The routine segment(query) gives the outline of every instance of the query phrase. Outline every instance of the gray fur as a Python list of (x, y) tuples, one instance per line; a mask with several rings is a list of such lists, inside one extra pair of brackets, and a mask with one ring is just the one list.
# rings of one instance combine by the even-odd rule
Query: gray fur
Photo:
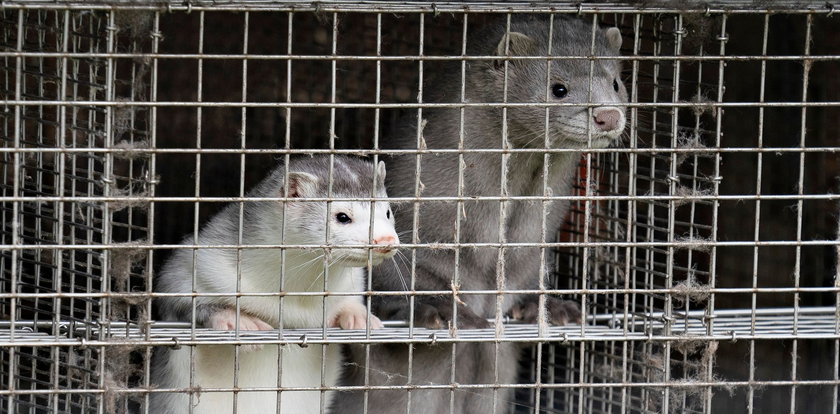
[[(590, 92), (590, 60), (552, 60), (550, 85), (559, 82), (568, 86), (569, 94), (561, 100), (554, 98), (546, 84), (547, 69), (545, 60), (509, 60), (507, 66), (507, 102), (595, 102), (620, 110), (623, 130), (627, 93), (620, 79), (620, 60), (595, 60)], [(505, 248), (504, 280), (497, 284), (499, 248), (464, 248), (460, 250), (459, 278), (461, 291), (491, 289), (536, 289), (540, 284), (540, 248)], [(543, 202), (508, 202), (503, 238), (499, 235), (500, 205), (498, 201), (465, 201), (461, 219), (460, 242), (542, 242)], [(415, 196), (415, 188), (421, 188), (420, 196), (457, 196), (459, 164), (457, 155), (411, 155), (389, 160), (389, 194), (400, 197)], [(570, 195), (581, 152), (548, 155), (548, 194), (543, 193), (544, 154), (514, 154), (508, 159), (507, 194), (517, 196)], [(457, 344), (454, 382), (461, 384), (514, 384), (520, 348), (511, 343), (487, 344)], [(505, 24), (495, 27), (479, 37), (470, 45), (470, 54), (546, 54), (549, 29), (547, 18), (512, 17), (510, 31), (518, 34), (505, 36)], [(603, 132), (595, 128), (586, 107), (554, 107), (550, 109), (548, 146), (552, 148), (603, 148), (620, 137), (622, 130)], [(354, 349), (352, 385), (364, 385), (365, 368), (369, 368), (370, 385), (406, 385), (408, 376), (408, 346), (381, 345), (371, 347), (371, 360), (365, 362), (363, 348)], [(502, 157), (498, 154), (465, 153), (463, 196), (498, 196), (502, 193)], [(505, 56), (496, 61), (468, 61), (466, 71), (466, 102), (504, 102)], [(467, 108), (464, 112), (464, 149), (501, 148), (503, 139), (503, 116), (501, 108)], [(417, 249), (415, 288), (420, 291), (452, 289), (456, 255), (450, 250)], [(519, 107), (507, 109), (507, 142), (513, 148), (545, 148), (545, 108)], [(414, 346), (411, 384), (451, 384), (452, 347), (448, 345)], [(456, 203), (419, 202), (419, 243), (455, 242)], [(592, 23), (564, 17), (555, 17), (551, 54), (555, 56), (590, 56)], [(427, 121), (422, 133), (427, 148), (459, 148), (460, 111), (456, 109), (424, 109), (423, 116)], [(506, 411), (514, 393), (502, 388), (497, 391), (478, 389), (456, 391), (453, 403), (453, 413), (486, 413)], [(457, 319), (458, 327), (482, 327), (486, 318), (497, 318), (496, 295), (461, 295)], [(452, 321), (452, 297), (435, 298), (416, 296), (414, 319), (420, 325), (445, 328)], [(415, 390), (411, 392), (411, 413), (445, 413), (450, 411), (450, 390)], [(368, 392), (368, 413), (400, 413), (408, 406), (406, 390)], [(404, 291), (400, 273), (407, 279), (412, 270), (404, 266), (399, 273), (391, 262), (374, 269), (373, 281), (375, 290)], [(409, 319), (407, 298), (388, 296), (376, 301), (376, 313), (384, 319)], [(442, 91), (435, 99), (444, 102), (460, 102), (460, 65), (428, 90)], [(547, 206), (545, 218), (545, 241), (551, 241), (567, 213), (569, 201), (553, 201)], [(562, 323), (579, 319), (577, 306), (549, 297), (549, 322)], [(619, 56), (616, 31), (596, 30), (594, 54), (602, 56)], [(418, 148), (416, 124), (386, 144), (398, 148)], [(405, 205), (396, 215), (398, 232), (413, 231), (414, 205)], [(362, 392), (341, 395), (338, 404), (347, 413), (362, 412)], [(536, 300), (505, 294), (501, 313), (509, 313), (518, 303)], [(416, 159), (421, 161), (420, 186), (415, 182)], [(613, 88), (613, 81), (618, 81), (618, 93)], [(537, 314), (520, 310), (520, 314)]]

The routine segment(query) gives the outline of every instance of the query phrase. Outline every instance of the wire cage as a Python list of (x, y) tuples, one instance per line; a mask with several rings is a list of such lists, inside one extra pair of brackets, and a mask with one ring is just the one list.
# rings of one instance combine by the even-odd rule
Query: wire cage
[[(394, 389), (407, 393), (427, 387), (478, 393), (484, 387), (514, 389), (511, 397), (498, 401), (504, 412), (649, 413), (682, 412), (839, 412), (840, 340), (836, 188), (840, 90), (840, 35), (832, 2), (769, 1), (568, 3), (267, 1), (71, 2), (5, 0), (0, 4), (2, 73), (2, 246), (0, 287), (0, 413), (150, 412), (151, 395), (164, 392), (197, 395), (203, 390), (163, 390), (153, 381), (153, 355), (157, 349), (214, 345), (304, 346), (311, 344), (370, 347), (387, 343), (417, 347), (469, 343), (519, 343), (523, 345), (516, 384), (468, 384), (453, 382), (431, 384), (400, 377)], [(582, 149), (573, 193), (540, 197), (571, 200), (564, 226), (549, 229), (541, 247), (549, 279), (540, 293), (559, 294), (580, 304), (584, 318), (580, 325), (550, 326), (495, 319), (496, 329), (429, 329), (402, 321), (386, 321), (380, 330), (322, 328), (224, 332), (160, 319), (156, 273), (186, 235), (195, 233), (228, 203), (247, 202), (246, 192), (289, 154), (348, 154), (387, 159), (387, 142), (437, 104), (431, 97), (452, 68), (472, 61), (464, 45), (519, 16), (574, 17), (591, 26), (621, 28), (627, 126), (621, 141), (605, 149)], [(442, 248), (432, 242), (407, 240), (405, 251)], [(395, 214), (411, 214), (411, 200), (399, 200)], [(384, 293), (366, 289), (366, 303)], [(355, 387), (372, 394), (378, 389), (366, 383)], [(341, 381), (334, 389), (353, 390), (354, 385)], [(429, 148), (416, 147), (409, 155), (428, 154)], [(344, 412), (322, 403), (320, 412)]]

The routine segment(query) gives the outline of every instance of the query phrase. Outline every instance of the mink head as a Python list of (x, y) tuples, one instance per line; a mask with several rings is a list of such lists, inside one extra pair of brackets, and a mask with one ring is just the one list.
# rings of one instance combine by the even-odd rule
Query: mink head
[[(515, 147), (545, 147), (546, 126), (548, 130), (548, 146), (556, 148), (605, 147), (621, 136), (625, 126), (627, 92), (620, 78), (621, 66), (619, 49), (623, 40), (617, 28), (603, 29), (578, 19), (555, 16), (553, 23), (543, 17), (523, 16), (512, 18), (508, 32), (505, 24), (489, 34), (483, 50), (473, 50), (475, 54), (500, 56), (497, 60), (480, 60), (472, 78), (472, 100), (483, 102), (594, 104), (590, 110), (586, 105), (548, 107), (548, 118), (544, 106), (509, 107), (507, 111), (509, 138)], [(523, 56), (550, 56), (552, 59), (515, 59)], [(613, 57), (617, 59), (586, 59), (590, 56)]]
[[(286, 228), (287, 242), (298, 244), (329, 244), (336, 247), (332, 250), (332, 261), (350, 266), (366, 266), (368, 258), (368, 250), (372, 251), (372, 263), (376, 264), (394, 255), (399, 242), (394, 227), (394, 217), (389, 202), (352, 200), (362, 198), (387, 198), (385, 186), (385, 163), (380, 161), (378, 166), (357, 157), (334, 156), (332, 160), (327, 156), (293, 158), (289, 165), (288, 187), (287, 196), (295, 198), (329, 198), (331, 201), (294, 201), (286, 203)], [(372, 249), (341, 247), (343, 246), (366, 244), (381, 245)], [(282, 188), (280, 196), (284, 196)]]

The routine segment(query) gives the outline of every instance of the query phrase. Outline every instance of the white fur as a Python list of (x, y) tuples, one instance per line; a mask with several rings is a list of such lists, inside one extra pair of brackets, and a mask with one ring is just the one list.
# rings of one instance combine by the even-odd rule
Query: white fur
[[(163, 413), (188, 413), (187, 404), (193, 404), (193, 413), (263, 413), (276, 412), (278, 394), (276, 390), (238, 392), (236, 399), (236, 411), (234, 411), (234, 394), (229, 391), (213, 392), (213, 388), (232, 388), (234, 384), (234, 346), (199, 346), (195, 348), (195, 384), (203, 390), (193, 395), (191, 402), (186, 394), (170, 399), (169, 407), (160, 407), (150, 412)], [(303, 348), (296, 345), (282, 346), (269, 345), (260, 349), (248, 352), (240, 350), (239, 363), (238, 388), (276, 388), (278, 383), (278, 349), (282, 358), (282, 373), (279, 386), (284, 387), (318, 387), (322, 386), (321, 371), (323, 345), (313, 345)], [(321, 392), (316, 391), (280, 391), (281, 413), (321, 413)], [(190, 374), (190, 346), (171, 351), (168, 362), (173, 387), (188, 387)], [(323, 386), (335, 386), (340, 376), (341, 348), (337, 345), (327, 345)], [(324, 394), (325, 412), (334, 397), (334, 392), (329, 391)]]
[[(329, 215), (326, 203), (286, 203), (285, 237), (281, 237), (284, 218), (282, 204), (264, 205), (260, 212), (259, 225), (245, 227), (243, 245), (288, 244), (330, 244), (337, 247), (325, 254), (322, 249), (286, 249), (285, 260), (278, 249), (243, 249), (238, 270), (236, 251), (198, 249), (195, 256), (196, 292), (232, 293), (281, 292), (280, 270), (285, 268), (283, 292), (359, 292), (366, 289), (362, 267), (368, 265), (368, 248), (340, 248), (344, 245), (363, 245), (382, 236), (392, 236), (398, 244), (392, 216), (387, 202), (376, 202), (372, 235), (370, 231), (371, 202), (334, 201), (330, 205)], [(320, 344), (306, 347), (270, 345), (254, 350), (244, 347), (239, 350), (238, 371), (234, 367), (235, 346), (192, 346), (194, 354), (191, 365), (191, 346), (169, 351), (156, 361), (152, 380), (158, 388), (195, 389), (195, 393), (154, 393), (150, 413), (189, 413), (189, 405), (193, 403), (193, 413), (232, 413), (236, 397), (237, 413), (272, 413), (277, 411), (277, 387), (335, 387), (341, 372), (341, 347), (327, 344), (325, 355)], [(249, 318), (259, 319), (276, 328), (282, 322), (283, 328), (316, 328), (324, 325), (346, 328), (365, 328), (366, 312), (360, 296), (285, 296), (281, 309), (279, 296), (253, 297), (244, 296), (239, 298), (241, 329), (260, 329)], [(158, 289), (165, 292), (192, 292), (193, 254), (191, 250), (177, 250), (162, 269)], [(327, 410), (335, 392), (309, 391), (284, 391), (280, 393), (281, 413), (319, 413)], [(198, 245), (230, 244), (230, 227), (234, 214), (238, 222), (238, 209), (228, 209), (210, 221), (200, 234)], [(239, 387), (262, 387), (270, 390), (241, 392), (211, 392), (206, 389), (233, 387), (235, 371)], [(234, 297), (202, 298), (203, 302), (234, 308)], [(231, 325), (230, 316), (218, 311), (211, 320), (222, 329)], [(190, 298), (179, 298), (166, 304), (171, 308), (191, 308)], [(373, 252), (371, 264), (377, 264), (395, 253), (391, 252)], [(341, 211), (352, 218), (352, 223), (339, 223), (335, 217)], [(381, 326), (377, 317), (370, 315), (372, 329)], [(329, 220), (329, 237), (325, 238), (325, 222)], [(240, 281), (237, 289), (237, 273)]]

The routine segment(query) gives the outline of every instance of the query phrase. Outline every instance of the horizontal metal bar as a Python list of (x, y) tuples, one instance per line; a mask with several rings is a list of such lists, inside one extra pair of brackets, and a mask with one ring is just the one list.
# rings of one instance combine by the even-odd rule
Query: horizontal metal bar
[[(808, 240), (796, 241), (792, 240), (742, 241), (713, 241), (699, 239), (695, 241), (640, 241), (556, 242), (534, 243), (520, 242), (498, 243), (491, 242), (433, 243), (401, 243), (398, 249), (445, 249), (474, 248), (524, 248), (535, 247), (540, 248), (591, 247), (669, 247), (693, 249), (701, 249), (717, 247), (808, 246), (840, 246), (840, 240)], [(327, 249), (334, 250), (356, 248), (377, 248), (382, 246), (367, 244), (352, 245), (308, 244), (271, 244), (249, 245), (226, 244), (214, 245), (180, 244), (132, 244), (127, 245), (113, 244), (61, 244), (57, 245), (39, 244), (33, 245), (19, 244), (15, 245), (5, 244), (0, 244), (0, 250), (113, 250), (152, 249), (156, 250), (169, 249), (200, 249), (205, 250), (234, 249)]]
[(721, 201), (774, 200), (840, 200), (840, 194), (792, 194), (788, 195), (776, 194), (705, 195), (699, 192), (695, 195), (600, 195), (584, 196), (580, 195), (556, 196), (486, 196), (464, 197), (453, 196), (427, 197), (401, 197), (383, 198), (379, 197), (303, 198), (268, 197), (211, 197), (200, 196), (184, 197), (120, 196), (104, 197), (42, 196), (0, 197), (0, 202), (30, 202), (34, 203), (67, 202), (101, 203), (116, 202), (154, 202), (158, 203), (175, 202), (238, 203), (274, 201), (298, 202), (357, 201), (388, 201), (392, 203), (435, 202), (470, 202), (483, 201), (487, 202), (502, 201), (555, 201), (559, 200), (580, 201), (703, 201), (712, 200)]
[[(466, 296), (470, 295), (497, 296), (527, 294), (566, 295), (600, 295), (633, 294), (651, 295), (655, 294), (670, 295), (677, 298), (686, 296), (685, 288), (592, 288), (582, 289), (578, 288), (558, 289), (510, 289), (504, 290), (482, 289), (460, 289), (456, 292), (448, 290), (366, 291), (342, 292), (203, 292), (198, 293), (186, 292), (148, 292), (140, 293), (118, 292), (89, 292), (85, 293), (73, 292), (15, 293), (0, 293), (0, 298), (52, 299), (59, 298), (69, 299), (76, 298), (96, 299), (100, 298), (149, 299), (165, 297), (207, 298), (214, 297), (228, 298), (261, 297), (304, 297), (379, 296)], [(697, 287), (704, 293), (737, 294), (802, 293), (840, 293), (840, 286), (823, 286), (801, 287), (745, 287), (741, 288)], [(0, 323), (0, 329), (4, 324)]]
[(258, 154), (290, 155), (299, 154), (309, 155), (316, 154), (340, 154), (366, 156), (371, 155), (406, 155), (429, 154), (518, 154), (590, 153), (597, 154), (625, 153), (630, 154), (703, 154), (726, 153), (840, 153), (840, 146), (832, 147), (816, 147), (731, 147), (671, 148), (667, 147), (641, 148), (612, 147), (606, 148), (519, 148), (501, 149), (497, 148), (445, 149), (317, 149), (253, 148), (116, 148), (90, 147), (65, 148), (49, 147), (0, 147), (0, 153), (23, 153), (27, 154), (46, 153), (85, 154), (108, 154), (142, 156), (157, 154)]
[[(711, 316), (706, 309), (685, 311), (674, 310), (670, 315), (662, 311), (650, 312), (642, 314), (619, 314), (607, 313), (586, 315), (588, 323), (617, 321), (624, 324), (633, 325), (645, 324), (648, 319), (663, 320), (667, 318), (687, 318), (699, 320), (714, 319), (718, 317), (735, 318), (750, 318), (754, 315), (761, 317), (789, 317), (793, 315), (827, 315), (840, 313), (840, 308), (829, 306), (808, 306), (799, 308), (788, 307), (717, 309)], [(137, 322), (111, 321), (104, 323), (98, 321), (79, 322), (71, 321), (59, 321), (57, 325), (53, 321), (33, 320), (14, 320), (17, 329), (50, 329), (56, 326), (64, 330), (84, 331), (91, 328), (96, 329), (102, 328), (124, 330), (139, 327)], [(191, 324), (187, 322), (158, 321), (149, 321), (143, 326), (167, 329), (191, 329)], [(396, 328), (409, 326), (408, 321), (392, 320), (382, 321), (384, 327)], [(509, 293), (552, 293), (556, 290), (537, 291), (527, 290), (504, 290)], [(0, 320), (0, 329), (11, 329), (12, 321)], [(505, 317), (501, 320), (506, 324), (522, 324), (515, 320)], [(494, 323), (495, 319), (486, 319), (490, 323)], [(644, 289), (633, 289), (644, 293)]]
[[(804, 306), (802, 307), (780, 307), (758, 308), (716, 309), (711, 317), (719, 316), (736, 317), (748, 317), (753, 314), (760, 315), (775, 315), (788, 316), (796, 314), (829, 314), (840, 311), (840, 308), (833, 306)], [(694, 310), (681, 313), (687, 315), (685, 316), (700, 318), (708, 317), (706, 310)], [(653, 312), (650, 316), (663, 315), (663, 312)], [(678, 309), (673, 312), (678, 313)]]
[[(0, 51), (0, 57), (70, 58), (155, 59), (224, 60), (228, 59), (240, 61), (247, 60), (313, 61), (457, 61), (499, 61), (499, 55), (328, 55), (274, 54), (206, 54), (184, 53), (135, 53), (55, 52), (23, 51)], [(726, 61), (808, 61), (812, 62), (840, 60), (840, 55), (725, 55), (721, 56), (711, 55), (650, 55), (592, 56), (569, 56), (530, 55), (505, 57), (507, 61), (566, 61), (573, 60), (596, 61), (612, 61), (619, 60), (627, 62), (638, 61), (685, 61), (694, 62), (711, 61), (715, 62)]]
[[(370, 339), (364, 338), (364, 331), (358, 332), (360, 338), (335, 338), (303, 335), (296, 337), (277, 338), (276, 334), (271, 338), (261, 338), (251, 331), (241, 331), (238, 339), (234, 339), (233, 331), (229, 333), (229, 339), (190, 339), (188, 334), (183, 340), (173, 337), (154, 339), (128, 339), (120, 337), (115, 340), (88, 340), (81, 338), (65, 338), (61, 339), (45, 338), (36, 340), (31, 338), (15, 339), (8, 339), (6, 335), (0, 336), (0, 348), (19, 347), (123, 347), (129, 344), (138, 347), (168, 347), (214, 345), (298, 345), (351, 344), (366, 345), (409, 344), (490, 343), (496, 342), (517, 343), (625, 342), (717, 341), (760, 340), (840, 340), (840, 333), (825, 329), (814, 333), (804, 332), (776, 331), (752, 334), (748, 333), (738, 334), (733, 331), (726, 333), (686, 335), (659, 335), (640, 333), (617, 332), (612, 335), (576, 335), (580, 330), (573, 327), (566, 327), (576, 333), (575, 335), (550, 335), (519, 338), (495, 337), (492, 332), (484, 336), (459, 337), (437, 336), (433, 334), (423, 337), (418, 336), (385, 338), (372, 335)], [(388, 328), (384, 328), (374, 332), (382, 331)], [(423, 328), (413, 328), (417, 331)]]
[(273, 0), (178, 0), (147, 2), (128, 2), (116, 0), (108, 0), (95, 2), (74, 0), (4, 0), (2, 6), (9, 9), (82, 10), (141, 10), (174, 12), (211, 11), (275, 11), (332, 13), (337, 12), (376, 13), (555, 13), (599, 14), (604, 13), (626, 14), (631, 13), (659, 13), (750, 14), (777, 12), (794, 13), (832, 13), (834, 9), (830, 2), (812, 1), (773, 1), (757, 4), (753, 1), (741, 0), (723, 0), (703, 2), (680, 2), (679, 8), (655, 2), (602, 2), (506, 1), (441, 1), (361, 1), (357, 2), (330, 0), (313, 1)]
[[(506, 103), (484, 102), (445, 103), (437, 102), (413, 103), (366, 103), (350, 102), (346, 103), (318, 102), (303, 103), (299, 102), (259, 102), (223, 101), (130, 101), (78, 100), (74, 101), (58, 100), (1, 100), (0, 104), (11, 106), (85, 106), (132, 107), (213, 107), (236, 108), (313, 108), (334, 109), (346, 108), (369, 109), (468, 108), (507, 108), (530, 107), (542, 108), (561, 107), (592, 108), (602, 107), (604, 103), (526, 102)], [(646, 103), (634, 102), (622, 103), (621, 106), (630, 108), (729, 108), (757, 107), (761, 108), (774, 107), (796, 108), (815, 107), (840, 107), (840, 101), (780, 102), (748, 102), (664, 102)]]
[(840, 380), (756, 380), (750, 381), (717, 379), (711, 381), (675, 379), (671, 381), (649, 382), (644, 381), (622, 382), (554, 382), (502, 384), (428, 384), (348, 386), (320, 387), (248, 387), (226, 388), (170, 388), (110, 387), (106, 390), (101, 388), (75, 389), (71, 388), (55, 389), (42, 389), (0, 390), (0, 395), (56, 395), (79, 394), (102, 394), (107, 393), (126, 394), (185, 393), (226, 392), (273, 392), (282, 391), (287, 392), (321, 390), (353, 391), (398, 390), (472, 390), (506, 388), (517, 389), (569, 389), (610, 388), (632, 389), (637, 388), (662, 388), (666, 389), (681, 388), (689, 388), (693, 389), (705, 387), (731, 389), (735, 387), (786, 387), (831, 386), (840, 384)]
[[(771, 317), (765, 313), (748, 317), (718, 316), (711, 325), (703, 320), (674, 318), (666, 321), (650, 319), (636, 325), (638, 330), (620, 326), (584, 325), (551, 326), (541, 330), (537, 325), (515, 324), (504, 324), (501, 328), (469, 329), (384, 328), (372, 330), (344, 330), (333, 328), (290, 329), (258, 331), (220, 331), (202, 328), (196, 329), (157, 328), (154, 324), (144, 329), (132, 326), (127, 329), (103, 328), (110, 339), (88, 339), (25, 331), (0, 331), (0, 347), (23, 346), (124, 346), (129, 343), (135, 346), (230, 345), (295, 345), (345, 343), (361, 344), (506, 342), (529, 343), (549, 342), (658, 341), (719, 340), (840, 339), (840, 327), (835, 320), (836, 312), (831, 310), (821, 313), (805, 313)], [(663, 334), (666, 329), (672, 334)]]

